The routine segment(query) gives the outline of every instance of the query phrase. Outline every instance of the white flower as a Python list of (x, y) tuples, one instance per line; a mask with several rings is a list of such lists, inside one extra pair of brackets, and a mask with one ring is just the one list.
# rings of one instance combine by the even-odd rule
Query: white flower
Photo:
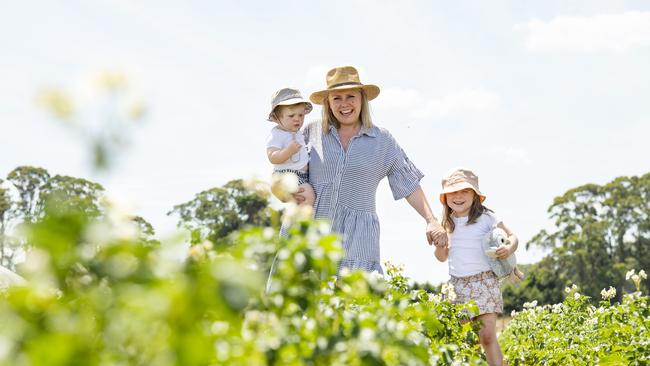
[(537, 305), (537, 300), (535, 300), (531, 302), (525, 302), (523, 305), (524, 308), (535, 308)]
[(297, 192), (299, 186), (298, 182), (298, 178), (295, 174), (289, 173), (273, 173), (271, 180), (271, 192), (280, 200), (284, 202), (291, 201), (293, 193)]
[(647, 276), (645, 271), (644, 270), (640, 270), (638, 274), (642, 279), (647, 279)]
[(581, 293), (575, 292), (574, 295), (573, 294), (575, 300), (579, 299), (581, 295), (579, 294)]
[(283, 217), (283, 221), (285, 225), (289, 225), (300, 222), (307, 221), (313, 217), (313, 210), (312, 206), (304, 205), (298, 205), (294, 203), (290, 203), (284, 213)]
[(625, 276), (626, 280), (628, 280), (635, 274), (635, 270), (633, 269), (629, 271), (628, 271)]
[(614, 287), (610, 286), (608, 290), (604, 289), (601, 292), (601, 296), (603, 299), (604, 300), (608, 300), (614, 298), (616, 295), (616, 290)]
[(447, 284), (443, 284), (441, 288), (441, 292), (446, 299), (451, 302), (454, 302), (456, 298), (456, 294), (455, 293), (453, 284), (449, 284), (445, 283)]

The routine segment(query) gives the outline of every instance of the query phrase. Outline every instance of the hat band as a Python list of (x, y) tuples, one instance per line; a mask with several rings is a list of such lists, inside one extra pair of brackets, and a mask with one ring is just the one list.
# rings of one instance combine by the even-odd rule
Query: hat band
[(345, 83), (340, 83), (329, 86), (328, 89), (338, 88), (338, 87), (350, 85), (363, 85), (362, 83), (358, 82), (343, 82)]

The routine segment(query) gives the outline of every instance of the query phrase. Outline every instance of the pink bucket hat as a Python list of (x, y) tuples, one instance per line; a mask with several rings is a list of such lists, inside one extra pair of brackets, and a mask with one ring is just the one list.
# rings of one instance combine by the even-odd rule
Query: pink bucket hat
[(448, 172), (442, 180), (442, 191), (440, 194), (440, 202), (444, 205), (446, 204), (444, 194), (462, 190), (468, 188), (473, 190), (479, 197), (482, 203), (487, 197), (481, 193), (479, 189), (478, 176), (469, 169), (461, 168), (455, 168)]

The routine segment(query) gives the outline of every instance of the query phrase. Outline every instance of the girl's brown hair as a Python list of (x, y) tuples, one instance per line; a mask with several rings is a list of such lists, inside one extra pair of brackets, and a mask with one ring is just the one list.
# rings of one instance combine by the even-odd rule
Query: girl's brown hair
[[(340, 128), (340, 124), (334, 115), (329, 105), (328, 96), (326, 95), (323, 100), (322, 105), (322, 125), (324, 133), (329, 133), (329, 127), (331, 123), (336, 129)], [(365, 92), (363, 89), (359, 89), (362, 98), (360, 118), (362, 123), (363, 127), (369, 128), (373, 127), (371, 116), (370, 109), (367, 97)]]
[[(493, 212), (492, 210), (486, 207), (481, 203), (480, 198), (478, 194), (474, 194), (472, 204), (469, 211), (467, 225), (475, 223), (482, 214), (486, 212)], [(446, 193), (444, 197), (445, 203), (443, 206), (442, 221), (442, 225), (445, 230), (449, 233), (453, 233), (455, 226), (454, 221), (452, 217), (453, 211), (446, 203), (447, 199)]]

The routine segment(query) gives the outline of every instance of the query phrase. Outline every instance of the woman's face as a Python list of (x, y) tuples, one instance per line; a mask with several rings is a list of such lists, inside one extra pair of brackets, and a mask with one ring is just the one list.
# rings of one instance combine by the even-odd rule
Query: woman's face
[(347, 89), (349, 90), (333, 91), (328, 94), (328, 100), (330, 108), (334, 115), (341, 125), (351, 126), (360, 123), (360, 118), (362, 103), (362, 95), (360, 90), (356, 89)]

